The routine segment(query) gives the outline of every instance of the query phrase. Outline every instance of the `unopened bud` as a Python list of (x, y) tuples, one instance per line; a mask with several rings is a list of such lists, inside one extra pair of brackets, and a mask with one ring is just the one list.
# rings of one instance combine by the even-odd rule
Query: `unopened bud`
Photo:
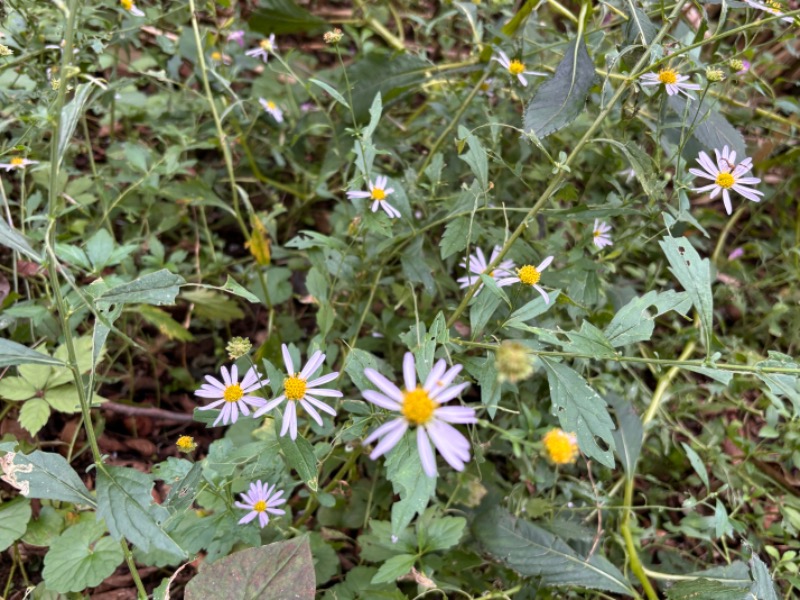
[(514, 341), (506, 340), (497, 348), (495, 355), (495, 363), (498, 373), (498, 380), (501, 382), (508, 381), (512, 383), (516, 383), (529, 377), (534, 373), (533, 362), (533, 358), (528, 348), (522, 344)]
[(331, 31), (324, 33), (323, 37), (324, 43), (336, 45), (341, 42), (343, 38), (343, 33), (341, 29), (336, 28)]
[(708, 68), (706, 71), (706, 78), (709, 82), (713, 83), (722, 82), (725, 78), (724, 74), (722, 70), (717, 68)]
[(248, 354), (252, 348), (252, 345), (249, 339), (245, 337), (233, 337), (228, 343), (225, 350), (227, 351), (231, 360), (236, 360)]

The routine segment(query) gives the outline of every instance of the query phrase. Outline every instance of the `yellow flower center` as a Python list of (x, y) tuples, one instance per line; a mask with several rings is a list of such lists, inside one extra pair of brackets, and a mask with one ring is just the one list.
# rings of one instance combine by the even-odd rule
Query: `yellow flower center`
[(522, 74), (525, 70), (525, 65), (520, 61), (516, 59), (510, 61), (509, 65), (508, 70), (511, 74), (516, 76)]
[(601, 236), (602, 235), (601, 231), (597, 230), (596, 229), (593, 233), (594, 237), (596, 238)]
[(253, 506), (253, 510), (256, 512), (260, 513), (266, 511), (267, 507), (267, 503), (263, 500), (258, 500)]
[(196, 445), (192, 436), (180, 436), (177, 441), (176, 444), (179, 449), (184, 451), (189, 452), (195, 449)]
[(569, 434), (560, 429), (553, 429), (547, 433), (543, 439), (544, 446), (550, 460), (557, 465), (561, 465), (574, 463), (578, 455), (578, 449), (577, 442), (574, 435)]
[(223, 393), (223, 398), (226, 402), (231, 403), (239, 401), (243, 397), (244, 391), (238, 383), (226, 387)]
[(727, 172), (722, 172), (717, 175), (715, 182), (717, 185), (725, 189), (731, 188), (735, 183), (735, 178), (731, 173)]
[(538, 283), (541, 277), (541, 273), (532, 265), (525, 265), (518, 269), (517, 274), (521, 282), (524, 284), (532, 286)]
[(120, 0), (121, 5), (126, 11), (130, 11), (133, 7), (133, 0)]
[(378, 201), (382, 201), (386, 198), (386, 194), (384, 190), (376, 187), (372, 189), (371, 194), (371, 199)]
[(659, 81), (665, 84), (675, 84), (677, 81), (677, 74), (674, 70), (670, 69), (664, 69), (659, 72), (658, 77)]
[(284, 383), (285, 393), (286, 397), (290, 400), (301, 400), (305, 395), (307, 387), (306, 380), (300, 378), (297, 373), (292, 376), (285, 379)]
[(781, 9), (783, 5), (779, 2), (775, 0), (766, 0), (766, 5), (774, 9)]
[(216, 51), (211, 53), (211, 58), (216, 61), (220, 61), (222, 59), (222, 55), (220, 52)]
[(272, 43), (267, 39), (264, 39), (259, 42), (260, 47), (265, 50), (269, 52), (271, 52), (273, 49)]
[(276, 109), (276, 105), (274, 102), (270, 101), (268, 101), (267, 104), (267, 108), (270, 110), (274, 110)]
[(14, 157), (10, 159), (10, 164), (14, 166), (22, 166), (24, 163), (24, 159), (20, 157)]
[(435, 401), (430, 398), (427, 392), (423, 389), (419, 387), (411, 391), (407, 391), (404, 396), (401, 411), (406, 420), (415, 425), (423, 425), (429, 421), (438, 405)]

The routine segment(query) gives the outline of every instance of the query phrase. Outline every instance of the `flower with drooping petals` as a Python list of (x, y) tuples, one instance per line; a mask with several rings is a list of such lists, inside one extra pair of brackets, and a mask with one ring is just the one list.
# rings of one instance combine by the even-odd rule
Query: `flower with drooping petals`
[(120, 4), (124, 10), (125, 10), (135, 17), (144, 17), (145, 13), (136, 6), (133, 0), (120, 0)]
[(276, 515), (285, 515), (285, 510), (276, 507), (286, 503), (286, 499), (282, 497), (284, 490), (275, 491), (276, 485), (269, 486), (259, 481), (250, 484), (249, 492), (240, 494), (242, 501), (234, 501), (235, 507), (251, 511), (238, 521), (239, 524), (246, 524), (252, 521), (258, 516), (260, 528), (265, 527), (269, 521), (269, 517), (268, 513)]
[[(507, 282), (502, 284), (499, 283), (500, 278), (507, 277), (511, 275), (515, 266), (513, 260), (503, 260), (492, 272), (487, 272), (488, 264), (494, 262), (502, 249), (499, 245), (494, 247), (488, 263), (482, 249), (476, 248), (475, 253), (469, 255), (468, 265), (469, 274), (457, 279), (461, 289), (466, 288), (471, 286), (475, 283), (480, 280), (480, 275), (485, 273), (494, 279), (498, 286), (511, 285)], [(459, 264), (463, 268), (467, 268), (467, 262), (463, 261)], [(477, 295), (483, 287), (482, 283), (474, 295)]]
[(319, 369), (323, 365), (326, 355), (319, 351), (315, 351), (301, 371), (295, 372), (294, 364), (286, 344), (282, 344), (282, 353), (288, 377), (284, 378), (284, 392), (255, 412), (253, 417), (259, 417), (281, 404), (284, 400), (288, 400), (283, 417), (283, 425), (279, 436), (284, 436), (288, 431), (292, 440), (297, 438), (297, 408), (295, 404), (299, 403), (318, 425), (323, 426), (323, 420), (316, 409), (322, 410), (332, 416), (336, 417), (336, 410), (314, 396), (330, 397), (339, 398), (344, 394), (337, 390), (317, 387), (336, 379), (340, 373), (333, 372), (315, 379), (308, 381)]
[(732, 189), (744, 197), (758, 203), (763, 193), (748, 186), (760, 183), (761, 179), (753, 177), (743, 177), (752, 167), (752, 159), (748, 157), (736, 165), (736, 151), (731, 151), (726, 144), (721, 153), (716, 148), (714, 151), (717, 159), (716, 166), (705, 152), (701, 151), (697, 159), (702, 169), (690, 168), (689, 172), (698, 177), (713, 180), (712, 184), (698, 188), (694, 188), (694, 192), (704, 192), (711, 191), (710, 197), (713, 198), (722, 192), (724, 206), (728, 215), (732, 214), (732, 206), (728, 190)]
[(390, 218), (397, 218), (401, 217), (401, 213), (387, 201), (387, 196), (395, 192), (393, 188), (387, 188), (388, 178), (380, 174), (375, 181), (375, 185), (370, 179), (369, 184), (369, 191), (354, 190), (347, 192), (347, 197), (351, 199), (356, 198), (368, 198), (372, 200), (371, 211), (376, 212), (380, 207), (384, 210)]
[(539, 292), (548, 305), (550, 301), (549, 296), (545, 290), (538, 284), (541, 278), (542, 273), (551, 263), (554, 257), (550, 256), (542, 261), (538, 266), (527, 265), (517, 268), (516, 275), (512, 275), (502, 278), (498, 282), (498, 286), (508, 285), (519, 282), (520, 283), (531, 286)]
[(506, 53), (499, 49), (495, 49), (498, 56), (493, 56), (491, 59), (499, 63), (513, 76), (516, 76), (521, 85), (527, 86), (527, 80), (523, 75), (542, 76), (546, 76), (548, 74), (534, 71), (525, 71), (526, 67), (524, 63), (517, 59), (510, 60)]
[(436, 459), (431, 446), (431, 442), (446, 461), (456, 470), (462, 471), (470, 457), (470, 442), (452, 424), (475, 424), (477, 420), (473, 407), (441, 405), (457, 397), (470, 383), (462, 383), (454, 386), (450, 385), (461, 370), (462, 365), (456, 365), (448, 369), (444, 360), (440, 360), (434, 365), (422, 386), (418, 386), (413, 353), (405, 353), (403, 364), (404, 386), (403, 391), (376, 370), (367, 367), (363, 373), (381, 391), (366, 390), (362, 392), (365, 399), (379, 407), (398, 412), (400, 416), (378, 427), (364, 441), (365, 446), (381, 438), (369, 457), (374, 460), (392, 449), (405, 434), (409, 427), (416, 427), (417, 446), (424, 472), (431, 478), (437, 475)]
[(688, 90), (698, 90), (702, 89), (700, 85), (691, 83), (686, 83), (691, 77), (679, 74), (676, 70), (670, 68), (660, 69), (659, 73), (648, 73), (640, 77), (640, 84), (644, 86), (653, 86), (664, 85), (668, 95), (671, 96), (681, 93), (690, 99), (694, 99), (694, 96), (690, 94)]
[(602, 249), (603, 247), (613, 245), (609, 232), (613, 229), (611, 226), (604, 222), (602, 222), (598, 219), (595, 219), (593, 230), (593, 243), (597, 248)]
[(9, 163), (0, 163), (0, 168), (4, 169), (7, 172), (18, 169), (22, 169), (30, 165), (37, 164), (39, 163), (39, 161), (35, 161), (20, 157), (12, 157)]
[(577, 439), (574, 434), (565, 432), (559, 428), (554, 428), (547, 433), (542, 440), (547, 454), (551, 461), (557, 465), (562, 465), (571, 464), (575, 462), (579, 453)]
[(246, 55), (251, 57), (260, 58), (264, 63), (268, 63), (268, 57), (270, 53), (274, 53), (278, 50), (275, 44), (275, 34), (270, 34), (269, 39), (262, 39), (259, 43), (258, 47), (252, 49), (245, 52)]
[(283, 113), (281, 109), (272, 101), (268, 101), (263, 98), (259, 98), (259, 102), (267, 113), (271, 115), (275, 120), (276, 122), (281, 123), (283, 122)]
[(233, 42), (237, 43), (241, 47), (245, 46), (244, 45), (245, 30), (236, 30), (232, 31), (227, 35), (226, 40), (228, 42)]
[(266, 404), (266, 400), (257, 396), (249, 395), (256, 390), (269, 383), (269, 380), (263, 380), (254, 366), (246, 372), (241, 384), (238, 380), (238, 367), (234, 364), (229, 371), (225, 366), (221, 366), (221, 374), (223, 382), (209, 375), (205, 376), (207, 383), (203, 384), (194, 394), (199, 397), (217, 400), (206, 406), (198, 408), (198, 410), (208, 410), (223, 405), (219, 415), (212, 425), (216, 427), (221, 421), (224, 426), (237, 421), (239, 412), (246, 416), (250, 414), (249, 407), (258, 408), (262, 407)]

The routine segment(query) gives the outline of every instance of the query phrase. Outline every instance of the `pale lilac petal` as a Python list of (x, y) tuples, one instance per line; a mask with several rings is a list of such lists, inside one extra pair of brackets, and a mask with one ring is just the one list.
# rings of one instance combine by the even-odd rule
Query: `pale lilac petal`
[(461, 384), (445, 389), (434, 397), (432, 393), (431, 395), (432, 399), (435, 399), (439, 403), (445, 403), (451, 400), (459, 395), (466, 388), (470, 385), (469, 381)]
[(218, 390), (213, 390), (213, 391), (206, 389), (200, 389), (195, 391), (193, 395), (204, 398), (211, 398), (216, 399), (222, 397), (222, 392)]
[(334, 408), (333, 408), (321, 401), (309, 395), (305, 396), (305, 400), (325, 412), (332, 416), (336, 416), (336, 412)]
[(552, 262), (554, 258), (554, 256), (549, 256), (544, 259), (536, 268), (536, 270), (540, 273), (542, 273)]
[(355, 198), (371, 198), (371, 192), (356, 190), (351, 191), (346, 192), (347, 197), (352, 199)]
[(439, 359), (434, 365), (430, 371), (423, 385), (423, 389), (430, 394), (434, 391), (435, 386), (440, 382), (445, 374), (447, 367), (446, 361), (443, 359)]
[(330, 389), (324, 388), (312, 388), (312, 389), (307, 390), (306, 398), (310, 394), (326, 397), (334, 397), (336, 398), (343, 397), (343, 393), (337, 390)]
[(403, 400), (403, 395), (395, 384), (394, 384), (376, 370), (367, 367), (364, 371), (365, 376), (385, 394), (392, 399), (399, 402)]
[(234, 384), (238, 383), (238, 368), (236, 364), (231, 365), (230, 373), (231, 383)]
[(226, 387), (231, 385), (234, 383), (231, 379), (229, 373), (229, 372), (225, 366), (221, 366), (221, 374)]
[(550, 298), (547, 292), (542, 288), (538, 285), (534, 285), (533, 287), (540, 293), (546, 304), (550, 304)]
[(371, 390), (366, 390), (362, 392), (362, 394), (366, 400), (382, 408), (392, 411), (399, 411), (401, 407), (399, 403), (378, 392)]
[(225, 399), (221, 399), (217, 401), (205, 406), (201, 407), (197, 407), (197, 411), (198, 410), (202, 411), (215, 408), (221, 404), (225, 403)]
[(437, 408), (434, 412), (435, 417), (445, 422), (459, 424), (473, 424), (477, 422), (476, 414), (474, 409), (470, 407), (460, 406), (445, 406)]
[(729, 194), (728, 190), (723, 189), (722, 193), (723, 197), (723, 201), (727, 214), (730, 215), (732, 214), (732, 205)]
[(430, 397), (438, 402), (444, 402), (441, 397), (447, 388), (459, 373), (462, 369), (462, 365), (456, 365), (431, 383), (431, 390), (426, 389), (429, 393)]
[(315, 373), (323, 363), (325, 359), (325, 354), (317, 350), (310, 358), (305, 366), (300, 373), (299, 377), (302, 379), (307, 379)]
[(375, 447), (369, 457), (374, 460), (387, 452), (396, 446), (396, 445), (402, 438), (408, 427), (407, 423), (403, 420), (397, 419), (391, 422), (392, 423), (400, 422), (400, 424), (391, 428), (385, 433), (380, 441)]
[(417, 427), (417, 442), (418, 450), (423, 469), (427, 476), (432, 477), (436, 477), (437, 473), (435, 457), (432, 450), (430, 441), (424, 427)]
[(403, 367), (404, 383), (407, 391), (413, 391), (416, 387), (416, 382), (415, 361), (414, 356), (410, 351), (404, 354)]
[(245, 524), (249, 523), (258, 516), (259, 512), (253, 511), (246, 515), (241, 519), (238, 522), (238, 524)]
[(365, 446), (369, 445), (374, 441), (387, 435), (399, 428), (401, 428), (404, 433), (408, 427), (407, 422), (402, 418), (397, 418), (385, 423), (377, 428), (364, 439), (362, 443)]
[(323, 422), (321, 417), (314, 407), (303, 399), (302, 398), (299, 402), (310, 416), (316, 421), (319, 426), (323, 426)]
[[(458, 439), (462, 435), (456, 430), (449, 431), (444, 423), (431, 422), (427, 428), (430, 437), (439, 452), (449, 465), (458, 471), (463, 471), (465, 466), (464, 455), (459, 446), (453, 443), (453, 439)], [(468, 453), (465, 459), (469, 459)]]
[(307, 383), (307, 388), (312, 388), (329, 382), (334, 380), (338, 378), (339, 374), (338, 372), (333, 372), (326, 375), (322, 376)]
[(261, 408), (256, 411), (253, 416), (256, 418), (260, 417), (272, 410), (277, 406), (281, 404), (285, 399), (285, 395), (281, 395), (276, 398), (268, 402)]
[(282, 353), (284, 361), (285, 366), (287, 370), (287, 374), (291, 376), (295, 373), (292, 358), (287, 345), (282, 343)]
[(224, 390), (226, 386), (221, 382), (217, 379), (210, 375), (205, 375), (205, 380), (212, 386), (216, 388), (224, 391)]

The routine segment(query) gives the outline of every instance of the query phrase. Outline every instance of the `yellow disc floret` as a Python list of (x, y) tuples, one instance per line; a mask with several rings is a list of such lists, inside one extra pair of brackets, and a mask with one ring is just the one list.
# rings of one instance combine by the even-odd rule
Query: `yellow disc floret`
[(538, 283), (541, 277), (541, 273), (532, 265), (525, 265), (518, 269), (517, 274), (521, 282), (524, 284), (532, 286)]
[(659, 81), (665, 84), (676, 84), (678, 76), (674, 70), (670, 69), (664, 69), (659, 72), (658, 77)]
[(578, 447), (576, 438), (574, 434), (569, 434), (558, 428), (549, 431), (543, 438), (543, 443), (548, 456), (552, 462), (558, 465), (572, 464), (576, 461), (578, 454)]
[(509, 62), (508, 70), (511, 74), (516, 76), (522, 74), (525, 70), (525, 65), (520, 61), (516, 59)]
[(434, 411), (438, 405), (428, 394), (424, 389), (418, 387), (411, 391), (407, 391), (403, 398), (401, 412), (408, 422), (415, 425), (423, 425), (432, 419)]
[(722, 172), (717, 175), (715, 182), (717, 185), (725, 189), (731, 188), (735, 183), (735, 178), (731, 173), (727, 172)]
[(374, 187), (371, 192), (371, 196), (372, 200), (382, 201), (386, 198), (386, 194), (384, 190), (380, 188)]
[(237, 383), (226, 387), (223, 393), (223, 398), (226, 402), (231, 403), (239, 401), (244, 396), (244, 392), (240, 385)]
[(20, 166), (24, 165), (24, 159), (20, 157), (15, 157), (11, 158), (10, 163), (13, 166)]
[(120, 3), (123, 8), (127, 11), (131, 11), (133, 7), (133, 0), (120, 0)]
[(307, 387), (306, 380), (299, 377), (298, 374), (295, 374), (284, 381), (284, 389), (287, 399), (292, 400), (301, 400), (305, 395)]
[(266, 511), (267, 507), (267, 503), (263, 500), (258, 500), (253, 506), (252, 510), (259, 513)]
[(192, 436), (180, 436), (177, 441), (176, 445), (180, 451), (186, 453), (191, 452), (196, 449), (197, 446)]
[(260, 47), (265, 50), (269, 52), (273, 50), (273, 46), (269, 39), (264, 39), (259, 42)]

